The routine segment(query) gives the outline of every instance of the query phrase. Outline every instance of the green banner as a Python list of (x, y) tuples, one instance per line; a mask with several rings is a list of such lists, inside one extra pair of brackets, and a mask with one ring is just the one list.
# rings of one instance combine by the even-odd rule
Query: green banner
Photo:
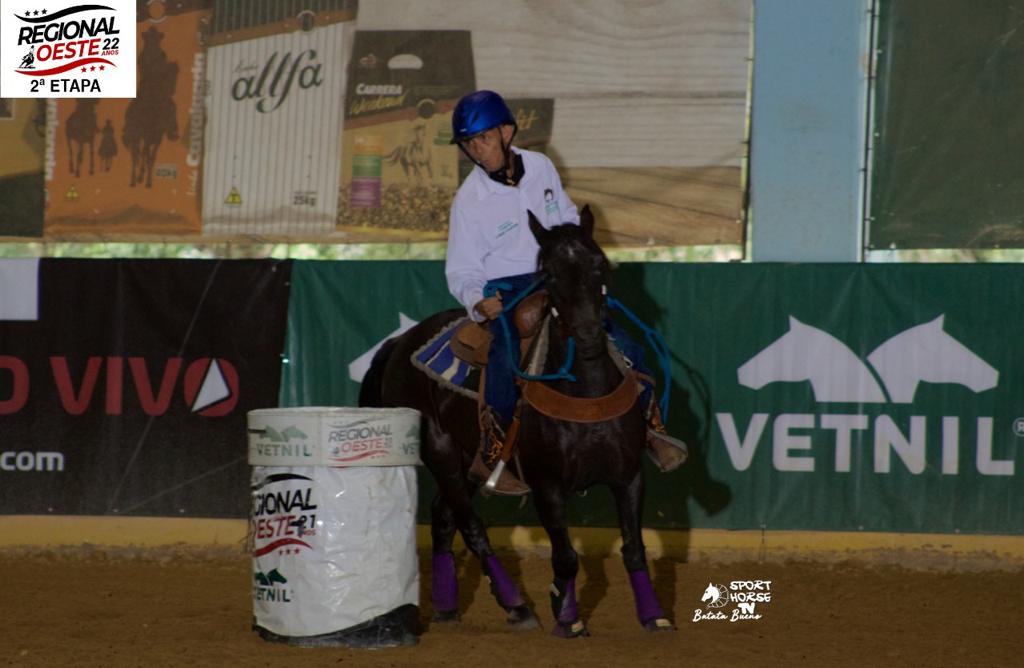
[[(1015, 342), (1024, 325), (1018, 305), (1024, 297), (1024, 265), (743, 265), (623, 264), (615, 271), (611, 292), (664, 335), (673, 354), (669, 430), (691, 444), (692, 460), (670, 475), (648, 468), (645, 525), (674, 528), (846, 530), (1012, 534), (1024, 532), (1024, 499), (1019, 448), (1024, 432), (1024, 355)], [(454, 304), (445, 288), (441, 262), (295, 262), (281, 405), (354, 405), (358, 394), (357, 365), (373, 346), (411, 322)], [(607, 490), (596, 488), (571, 504), (574, 525), (615, 526), (615, 512)], [(516, 499), (479, 500), (477, 506), (490, 524), (537, 524), (530, 506), (520, 509)], [(433, 488), (424, 474), (423, 510)]]
[(1019, 86), (1010, 84), (1024, 65), (1024, 33), (1019, 30), (1024, 4), (1021, 0), (1002, 0), (974, 3), (959, 0), (890, 0), (880, 3), (878, 47), (869, 247), (873, 249), (904, 248), (991, 248), (1024, 246), (1024, 226), (1019, 212), (1024, 208), (1024, 135), (1018, 118), (1023, 95)]

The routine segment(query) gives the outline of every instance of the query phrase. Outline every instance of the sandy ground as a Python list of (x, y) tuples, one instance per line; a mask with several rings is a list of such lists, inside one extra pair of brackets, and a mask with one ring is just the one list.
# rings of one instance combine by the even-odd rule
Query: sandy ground
[[(871, 665), (984, 666), (1019, 665), (1022, 648), (1018, 607), (1024, 599), (1024, 571), (970, 572), (913, 570), (848, 563), (680, 562), (665, 558), (653, 562), (652, 574), (660, 600), (679, 628), (674, 632), (651, 634), (642, 630), (634, 617), (631, 593), (619, 558), (584, 557), (579, 581), (581, 609), (593, 636), (567, 641), (550, 636), (551, 615), (546, 593), (551, 574), (545, 557), (502, 555), (507, 568), (523, 586), (545, 628), (521, 633), (508, 630), (474, 559), (459, 556), (463, 617), (457, 625), (430, 624), (428, 558), (421, 554), (425, 629), (416, 646), (385, 650), (305, 649), (265, 642), (251, 631), (250, 560), (233, 552), (102, 551), (80, 548), (53, 553), (10, 550), (0, 553), (3, 584), (0, 594), (0, 665), (35, 666), (407, 666), (601, 666), (756, 665)], [(727, 585), (734, 580), (771, 580), (771, 601), (756, 604), (758, 619), (693, 621), (694, 610), (709, 611), (700, 599), (709, 584)]]

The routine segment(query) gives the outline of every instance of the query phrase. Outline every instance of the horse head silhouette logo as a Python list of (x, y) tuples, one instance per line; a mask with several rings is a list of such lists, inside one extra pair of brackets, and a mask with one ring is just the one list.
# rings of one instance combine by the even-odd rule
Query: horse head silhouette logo
[(756, 390), (769, 383), (810, 381), (817, 402), (896, 403), (911, 403), (920, 382), (961, 384), (977, 393), (997, 387), (999, 372), (943, 329), (944, 314), (933, 320), (910, 328), (888, 339), (866, 357), (884, 387), (884, 392), (867, 365), (847, 346), (829, 333), (801, 322), (790, 315), (788, 332), (755, 355), (737, 370), (739, 383)]
[(292, 424), (283, 430), (279, 431), (270, 426), (264, 427), (266, 437), (271, 441), (277, 443), (288, 443), (291, 438), (298, 438), (303, 439), (308, 438), (306, 434)]
[(805, 324), (790, 315), (789, 331), (760, 352), (738, 369), (739, 383), (756, 390), (771, 382), (787, 381), (791, 382), (810, 381), (816, 401), (880, 403), (885, 401), (884, 394), (868, 368), (845, 344), (827, 332)]
[(707, 608), (719, 608), (725, 606), (728, 602), (727, 589), (723, 586), (709, 583), (701, 599), (701, 602), (707, 602)]
[(896, 403), (911, 403), (920, 382), (961, 384), (977, 393), (996, 387), (1000, 373), (973, 352), (943, 330), (944, 314), (933, 320), (910, 328), (892, 337), (878, 347), (868, 356), (868, 360), (880, 376), (892, 401)]

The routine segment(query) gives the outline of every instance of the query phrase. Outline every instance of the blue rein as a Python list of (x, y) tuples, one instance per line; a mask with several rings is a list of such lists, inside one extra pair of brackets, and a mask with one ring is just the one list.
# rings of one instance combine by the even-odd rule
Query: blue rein
[(640, 318), (623, 304), (613, 297), (606, 295), (606, 302), (609, 307), (621, 311), (638, 327), (644, 332), (646, 340), (655, 353), (662, 371), (664, 387), (659, 404), (662, 416), (668, 417), (671, 380), (671, 360), (668, 347), (663, 337), (658, 331), (644, 323)]
[[(569, 371), (574, 361), (575, 341), (571, 335), (568, 339), (566, 359), (556, 373), (537, 375), (527, 374), (520, 369), (516, 353), (513, 349), (507, 314), (524, 298), (530, 294), (542, 284), (544, 278), (537, 278), (533, 283), (509, 300), (503, 302), (503, 310), (498, 316), (506, 342), (506, 350), (513, 369), (517, 376), (526, 380), (541, 381), (565, 379), (574, 382), (578, 379)], [(662, 416), (667, 416), (670, 402), (671, 370), (671, 360), (669, 350), (663, 336), (656, 330), (645, 323), (632, 311), (618, 300), (606, 294), (606, 303), (609, 308), (619, 310), (644, 332), (646, 341), (655, 353), (662, 371), (664, 387), (659, 403)], [(485, 286), (483, 291), (484, 297), (494, 297), (499, 290), (511, 290), (512, 286), (508, 282), (498, 281), (490, 281)]]
[[(531, 381), (543, 381), (564, 379), (574, 383), (577, 379), (570, 371), (574, 360), (575, 348), (575, 342), (572, 336), (568, 337), (566, 359), (558, 370), (552, 374), (543, 374), (539, 375), (527, 374), (520, 369), (516, 351), (511, 344), (511, 332), (507, 316), (518, 303), (541, 285), (543, 278), (537, 278), (533, 283), (509, 300), (502, 303), (502, 310), (498, 317), (506, 343), (506, 350), (513, 370), (518, 377)], [(512, 286), (508, 283), (500, 281), (490, 281), (484, 286), (483, 293), (485, 297), (493, 297), (500, 290), (511, 290)]]

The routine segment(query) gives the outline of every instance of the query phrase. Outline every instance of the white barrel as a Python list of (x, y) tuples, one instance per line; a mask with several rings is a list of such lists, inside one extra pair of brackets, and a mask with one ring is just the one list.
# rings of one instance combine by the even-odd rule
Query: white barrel
[(411, 627), (418, 616), (419, 580), (416, 540), (417, 485), (415, 464), (419, 462), (419, 412), (409, 409), (311, 407), (255, 410), (248, 413), (249, 461), (253, 466), (251, 518), (254, 628), (266, 639), (306, 645), (390, 646), (415, 642)]

